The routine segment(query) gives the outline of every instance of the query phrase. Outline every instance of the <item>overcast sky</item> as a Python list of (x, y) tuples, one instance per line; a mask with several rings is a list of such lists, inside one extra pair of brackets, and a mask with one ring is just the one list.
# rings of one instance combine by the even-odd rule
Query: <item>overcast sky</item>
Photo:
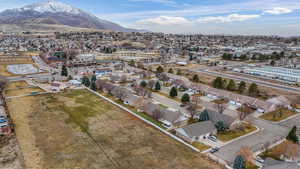
[[(194, 33), (217, 34), (254, 34), (292, 36), (300, 35), (300, 0), (60, 0), (60, 1), (81, 9), (93, 14), (100, 18), (112, 21), (128, 27), (134, 28), (145, 29), (156, 32), (177, 33)], [(0, 0), (0, 10), (20, 7), (35, 2), (44, 2), (37, 0)]]

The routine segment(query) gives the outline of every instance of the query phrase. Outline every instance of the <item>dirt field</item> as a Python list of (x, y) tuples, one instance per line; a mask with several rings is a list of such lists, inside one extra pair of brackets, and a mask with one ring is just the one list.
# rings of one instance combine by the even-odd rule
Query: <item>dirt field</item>
[(16, 125), (16, 132), (24, 157), (26, 165), (28, 169), (70, 169), (74, 168), (81, 169), (219, 169), (221, 167), (195, 152), (158, 131), (132, 116), (109, 103), (84, 90), (76, 90), (61, 94), (32, 96), (10, 99), (8, 103), (9, 109)]
[(37, 87), (33, 87), (29, 85), (24, 81), (20, 81), (16, 82), (13, 82), (8, 84), (7, 90), (5, 92), (5, 96), (9, 97), (14, 96), (19, 96), (23, 95), (30, 94), (33, 92), (46, 92), (42, 89)]

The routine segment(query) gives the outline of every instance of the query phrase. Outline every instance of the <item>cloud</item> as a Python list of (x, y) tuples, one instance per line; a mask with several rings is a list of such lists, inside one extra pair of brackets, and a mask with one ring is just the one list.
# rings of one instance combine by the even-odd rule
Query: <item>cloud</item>
[(160, 16), (158, 17), (145, 19), (137, 21), (137, 24), (144, 25), (164, 25), (162, 26), (177, 25), (187, 24), (191, 23), (190, 21), (185, 18), (181, 17), (164, 16)]
[(231, 15), (223, 16), (215, 16), (203, 17), (197, 20), (197, 22), (204, 23), (225, 23), (239, 21), (244, 21), (256, 18), (258, 18), (261, 16), (259, 15), (247, 15), (233, 14), (229, 14)]
[(265, 10), (264, 13), (272, 14), (277, 15), (290, 13), (293, 11), (291, 9), (279, 7), (277, 7), (267, 10)]

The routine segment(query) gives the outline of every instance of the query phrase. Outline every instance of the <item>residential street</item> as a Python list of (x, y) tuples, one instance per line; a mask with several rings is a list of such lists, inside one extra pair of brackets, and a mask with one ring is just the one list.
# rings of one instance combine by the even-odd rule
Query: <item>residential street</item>
[(290, 129), (279, 125), (273, 124), (270, 122), (260, 119), (255, 119), (254, 121), (253, 119), (253, 124), (260, 128), (260, 131), (251, 135), (232, 142), (222, 147), (221, 148), (215, 155), (220, 158), (223, 159), (228, 162), (233, 162), (237, 152), (244, 146), (248, 146), (255, 152), (261, 150), (264, 146), (264, 144), (268, 143), (272, 144), (286, 137)]

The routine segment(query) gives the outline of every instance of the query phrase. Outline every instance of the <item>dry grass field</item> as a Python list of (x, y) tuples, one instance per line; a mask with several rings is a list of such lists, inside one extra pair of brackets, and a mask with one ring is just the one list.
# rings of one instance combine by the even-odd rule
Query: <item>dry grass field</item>
[(19, 81), (17, 82), (12, 82), (8, 84), (7, 89), (5, 92), (5, 96), (9, 97), (14, 96), (20, 96), (30, 94), (33, 92), (46, 92), (42, 89), (37, 87), (33, 87), (29, 85), (24, 81)]
[(16, 125), (16, 132), (24, 157), (27, 169), (118, 169), (217, 169), (223, 168), (199, 154), (195, 152), (158, 131), (120, 109), (85, 90), (74, 90), (63, 93), (50, 95), (31, 96), (9, 99), (8, 106), (11, 114)]

